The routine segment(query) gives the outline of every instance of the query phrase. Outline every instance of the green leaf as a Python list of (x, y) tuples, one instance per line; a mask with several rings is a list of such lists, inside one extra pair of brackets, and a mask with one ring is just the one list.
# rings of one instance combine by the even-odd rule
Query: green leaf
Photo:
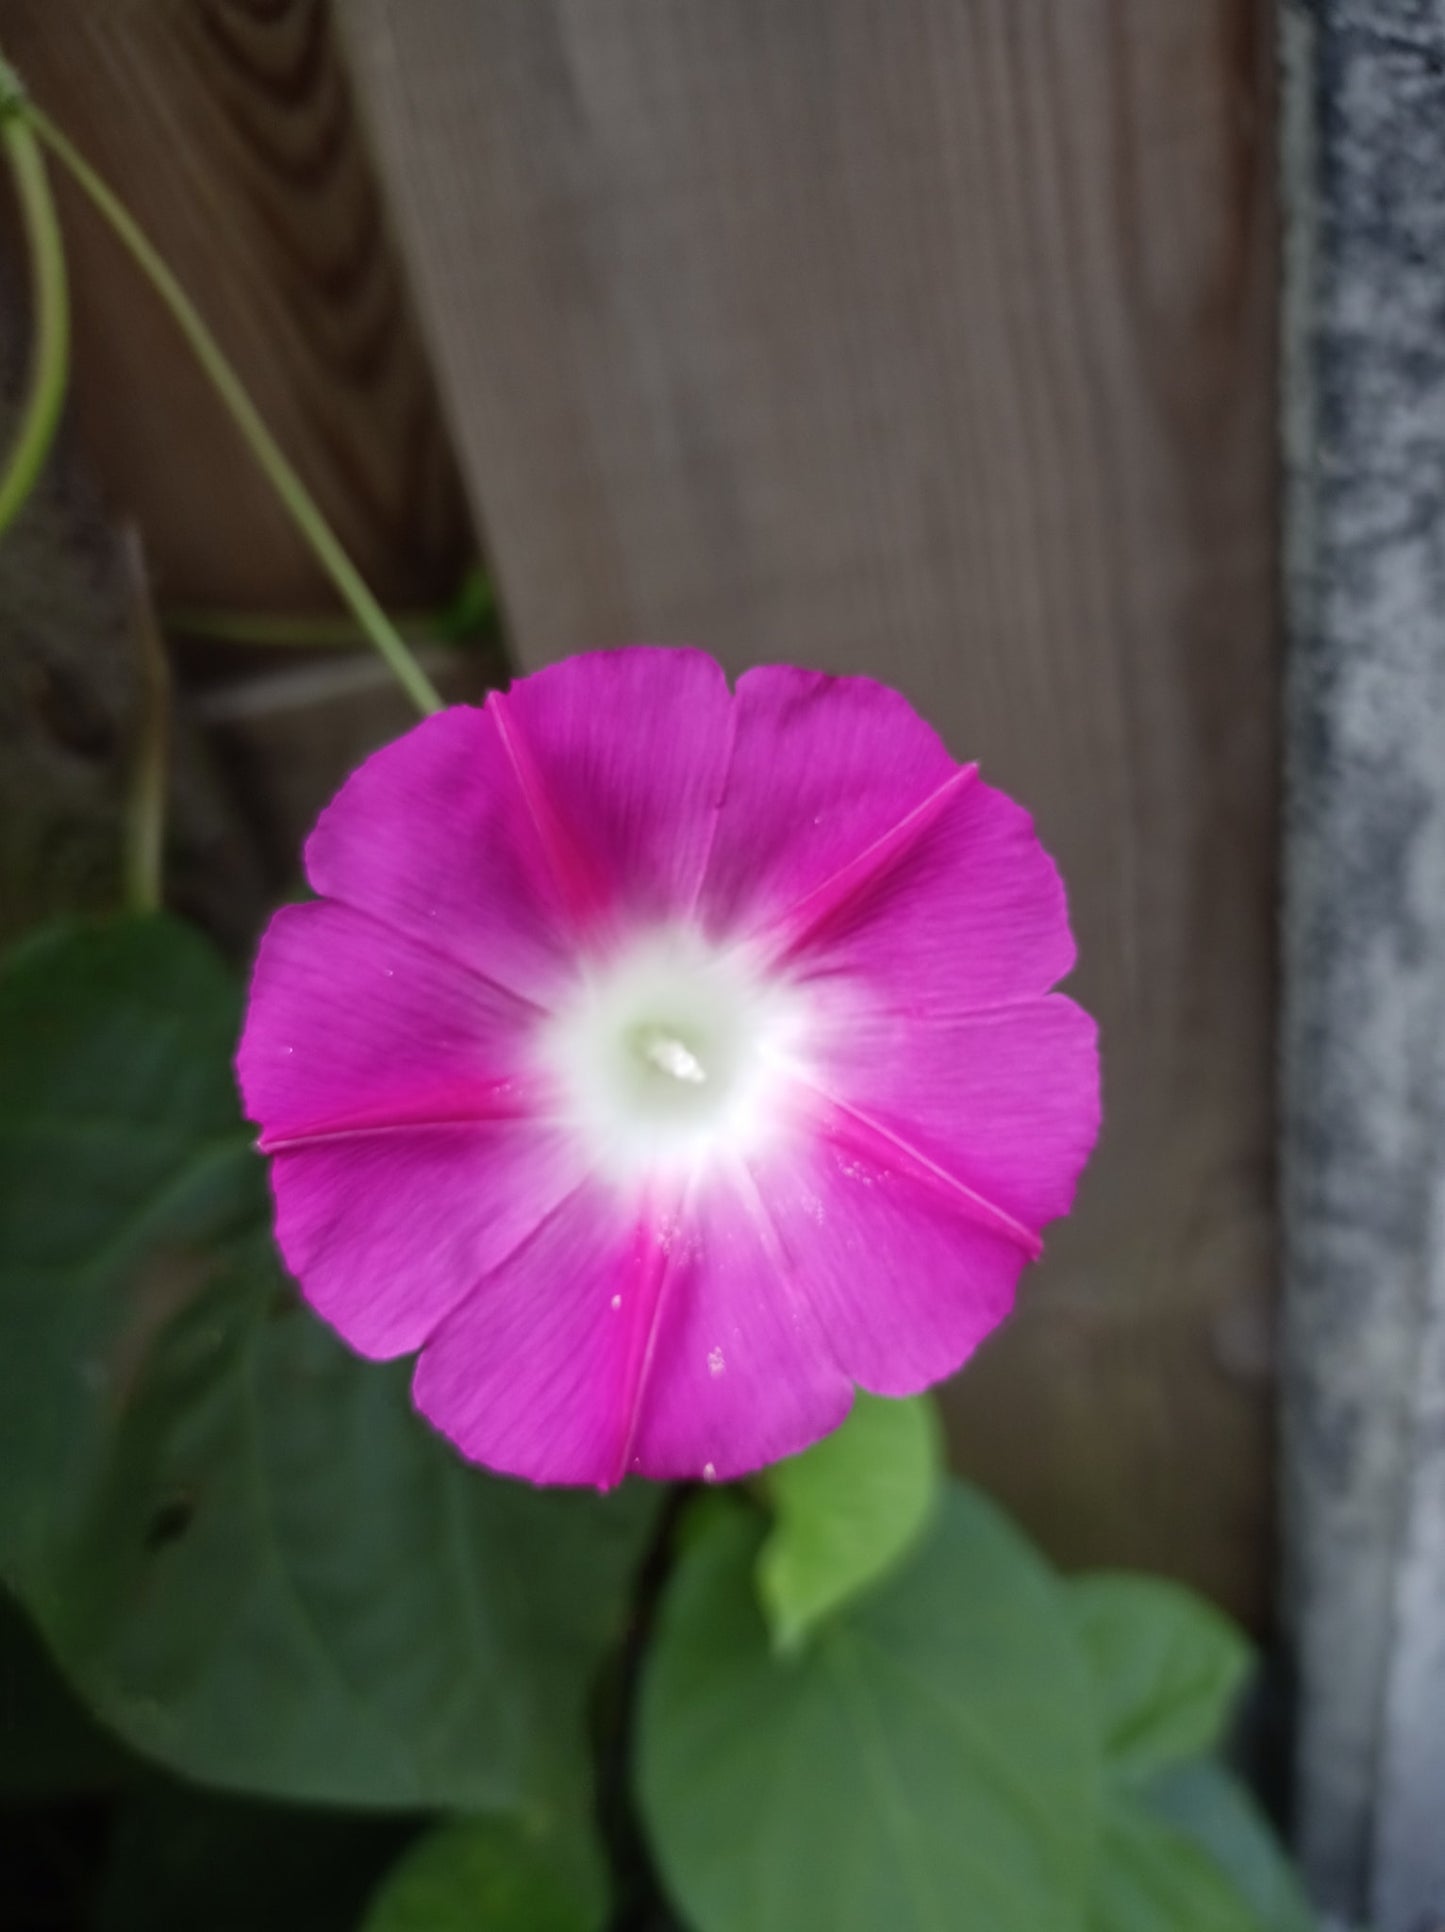
[(1141, 1794), (1152, 1812), (1207, 1853), (1249, 1904), (1264, 1932), (1313, 1932), (1315, 1922), (1298, 1879), (1271, 1826), (1247, 1791), (1223, 1767), (1206, 1761), (1169, 1769)]
[(1126, 1792), (1113, 1799), (1106, 1812), (1103, 1852), (1088, 1932), (1265, 1932), (1262, 1924), (1213, 1860), (1189, 1838), (1157, 1820)]
[(406, 1365), (363, 1365), (306, 1312), (272, 1256), (263, 1175), (236, 1110), (228, 1064), (239, 999), (227, 973), (196, 935), (172, 920), (62, 930), (0, 966), (0, 1333), (0, 1566), (86, 1703), (128, 1743), (194, 1779), (277, 1796), (363, 1806), (550, 1809), (569, 1804), (589, 1769), (581, 1715), (592, 1674), (624, 1623), (627, 1589), (652, 1518), (654, 1494), (628, 1488), (612, 1498), (541, 1492), (469, 1469), (409, 1409)]
[(1107, 1756), (1114, 1775), (1127, 1778), (1146, 1777), (1165, 1766), (1197, 1757), (1217, 1746), (1254, 1658), (1245, 1637), (1219, 1611), (1181, 1586), (1147, 1576), (1103, 1574), (1082, 1577), (1069, 1585), (1077, 1627), (1092, 1664)]
[(96, 1932), (353, 1932), (371, 1892), (407, 1841), (409, 1824), (378, 1813), (359, 1814), (251, 1801), (181, 1785), (152, 1774), (122, 1805), (109, 1834), (109, 1856), (89, 1927)]
[(1112, 1791), (1090, 1932), (1149, 1932), (1166, 1925), (1173, 1932), (1309, 1932), (1311, 1921), (1294, 1877), (1268, 1826), (1243, 1791), (1219, 1766), (1199, 1759), (1219, 1744), (1253, 1657), (1244, 1636), (1216, 1610), (1181, 1587), (1153, 1578), (1101, 1574), (1071, 1584), (1072, 1610), (1094, 1673), (1097, 1713)]
[(767, 1473), (766, 1489), (777, 1519), (758, 1556), (757, 1578), (760, 1597), (777, 1645), (784, 1651), (795, 1648), (822, 1619), (886, 1576), (922, 1534), (936, 1505), (941, 1477), (941, 1441), (936, 1411), (927, 1397), (891, 1401), (859, 1392), (851, 1413), (840, 1429), (802, 1454), (779, 1463)]
[(450, 642), (466, 642), (492, 633), (497, 627), (497, 608), (495, 592), (488, 574), (479, 562), (468, 569), (452, 600), (434, 619), (431, 628), (433, 635)]
[(947, 1932), (1078, 1932), (1095, 1842), (1098, 1760), (1087, 1677), (1056, 1582), (1029, 1548), (983, 1498), (949, 1484), (929, 1538), (891, 1579), (822, 1625), (802, 1655), (776, 1656), (751, 1588), (761, 1529), (747, 1514), (716, 1518), (683, 1555), (665, 1596), (639, 1708), (639, 1780), (642, 1808), (664, 1877), (694, 1932)]
[(363, 1923), (362, 1932), (491, 1932), (600, 1932), (608, 1917), (607, 1885), (596, 1849), (575, 1833), (564, 1840), (556, 1833), (540, 1837), (511, 1819), (472, 1819), (442, 1825), (418, 1842), (384, 1883)]

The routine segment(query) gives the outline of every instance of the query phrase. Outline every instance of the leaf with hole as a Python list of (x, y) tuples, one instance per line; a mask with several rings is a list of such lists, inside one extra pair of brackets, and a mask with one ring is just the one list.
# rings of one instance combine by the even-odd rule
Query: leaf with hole
[(201, 1781), (278, 1796), (361, 1806), (559, 1809), (589, 1775), (582, 1706), (598, 1662), (622, 1630), (631, 1576), (650, 1529), (652, 1493), (546, 1494), (469, 1469), (409, 1409), (406, 1366), (370, 1367), (350, 1355), (302, 1306), (271, 1250), (264, 1177), (236, 1110), (228, 1065), (239, 1000), (228, 974), (194, 932), (162, 918), (65, 929), (28, 945), (0, 967), (0, 1193), (6, 1202), (0, 1280), (0, 1566), (70, 1680), (105, 1723), (136, 1748)]

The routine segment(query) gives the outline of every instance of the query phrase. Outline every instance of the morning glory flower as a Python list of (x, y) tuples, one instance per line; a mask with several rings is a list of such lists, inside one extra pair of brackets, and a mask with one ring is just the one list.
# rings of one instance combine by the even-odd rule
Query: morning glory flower
[(237, 1071), (272, 1174), (279, 1246), (307, 1301), (364, 1357), (415, 1355), (414, 1402), (468, 1459), (538, 1482), (610, 1486), (626, 1475), (727, 1480), (797, 1451), (841, 1423), (856, 1388), (904, 1396), (953, 1373), (1006, 1314), (1044, 1223), (1066, 1212), (1099, 1123), (1094, 1025), (1055, 985), (1074, 963), (1062, 886), (1024, 811), (948, 751), (900, 695), (875, 683), (774, 666), (747, 672), (731, 691), (719, 665), (698, 651), (639, 648), (575, 658), (429, 719), (364, 763), (321, 816), (305, 850), (315, 901), (279, 911), (260, 946)]

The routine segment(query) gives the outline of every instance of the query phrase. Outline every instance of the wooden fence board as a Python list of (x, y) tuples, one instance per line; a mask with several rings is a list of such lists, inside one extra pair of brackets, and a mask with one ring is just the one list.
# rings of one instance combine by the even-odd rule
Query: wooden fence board
[[(282, 444), (374, 589), (396, 606), (448, 601), (473, 550), (470, 520), (446, 434), (326, 0), (0, 0), (0, 44), (37, 99), (85, 150), (140, 219), (205, 314)], [(141, 529), (158, 598), (166, 604), (281, 611), (334, 608), (336, 600), (161, 306), (87, 205), (57, 176), (74, 295), (75, 333), (70, 421), (82, 474), (100, 488), (96, 517), (133, 518)], [(294, 887), (301, 837), (348, 768), (414, 718), (411, 704), (361, 664), (297, 662), (285, 652), (198, 646), (181, 654), (180, 718), (199, 683), (213, 764), (238, 802), (269, 892)], [(0, 589), (0, 645), (18, 658), (38, 610), (17, 572)], [(451, 658), (437, 674), (448, 695), (475, 695), (493, 661), (476, 654)], [(221, 923), (231, 940), (247, 947), (262, 896), (254, 893)], [(197, 791), (177, 800), (178, 829), (191, 839)], [(69, 809), (63, 784), (46, 775), (46, 811)], [(6, 276), (5, 304), (23, 312), (24, 286)], [(44, 755), (46, 741), (25, 725), (25, 758)]]
[[(469, 549), (466, 512), (421, 346), (414, 330), (325, 0), (0, 0), (0, 43), (38, 101), (61, 122), (131, 206), (211, 322), (267, 419), (379, 594), (395, 601), (447, 596)], [(292, 608), (334, 600), (159, 305), (106, 231), (72, 192), (61, 194), (76, 297), (74, 411), (80, 442), (116, 513), (141, 524), (161, 596), (171, 601)]]
[(346, 0), (341, 9), (467, 474), (523, 660), (637, 638), (705, 643), (735, 668), (778, 657), (893, 679), (989, 774), (1030, 802), (1071, 883), (1083, 954), (1077, 989), (1104, 1021), (1109, 1126), (1074, 1222), (1056, 1231), (1015, 1322), (949, 1396), (956, 1449), (1068, 1559), (1161, 1564), (1258, 1619), (1269, 1591), (1271, 1344), (1275, 1297), (1272, 1110), (1276, 729), (1272, 8), (1257, 0), (611, 0)]

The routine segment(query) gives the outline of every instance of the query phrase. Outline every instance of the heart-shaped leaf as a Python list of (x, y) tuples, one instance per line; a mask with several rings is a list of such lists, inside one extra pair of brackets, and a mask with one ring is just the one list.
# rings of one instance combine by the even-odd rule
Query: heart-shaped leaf
[(1251, 1932), (1266, 1930), (1214, 1860), (1187, 1836), (1168, 1827), (1127, 1796), (1106, 1807), (1106, 1822), (1098, 1882), (1088, 1932)]
[(802, 1653), (781, 1658), (770, 1644), (751, 1581), (763, 1528), (741, 1506), (714, 1519), (686, 1548), (667, 1593), (641, 1699), (639, 1793), (664, 1878), (695, 1932), (948, 1932), (965, 1923), (975, 1932), (1072, 1932), (1081, 1925), (1096, 1837), (1098, 1754), (1086, 1671), (1055, 1581), (1030, 1549), (983, 1498), (950, 1484), (928, 1537), (885, 1583), (820, 1624)]
[(405, 1365), (377, 1368), (354, 1359), (302, 1306), (271, 1251), (263, 1173), (236, 1110), (228, 1063), (240, 1002), (229, 975), (198, 936), (171, 919), (71, 928), (29, 945), (0, 968), (0, 1330), (0, 1565), (75, 1688), (125, 1741), (195, 1779), (285, 1797), (372, 1806), (559, 1807), (589, 1772), (581, 1710), (594, 1668), (623, 1625), (627, 1588), (652, 1516), (652, 1493), (630, 1487), (612, 1498), (539, 1492), (465, 1467), (410, 1411)]
[(758, 1554), (758, 1591), (776, 1642), (783, 1651), (796, 1647), (819, 1621), (888, 1574), (924, 1531), (937, 1501), (942, 1475), (941, 1435), (935, 1410), (928, 1396), (891, 1401), (859, 1392), (843, 1426), (803, 1453), (777, 1464), (767, 1473), (766, 1486), (776, 1522)]
[(1298, 1878), (1271, 1826), (1249, 1793), (1219, 1764), (1203, 1761), (1167, 1770), (1146, 1789), (1145, 1801), (1155, 1816), (1207, 1853), (1251, 1908), (1263, 1932), (1314, 1932), (1315, 1923)]
[(1077, 1578), (1069, 1587), (1076, 1623), (1092, 1665), (1107, 1756), (1115, 1777), (1148, 1777), (1163, 1767), (1196, 1757), (1217, 1747), (1254, 1659), (1251, 1648), (1239, 1629), (1211, 1605), (1179, 1585), (1151, 1576), (1102, 1573)]
[(436, 1828), (411, 1849), (381, 1887), (364, 1922), (362, 1932), (532, 1932), (601, 1932), (608, 1915), (607, 1885), (597, 1853), (578, 1831), (536, 1834), (508, 1817), (460, 1820)]

